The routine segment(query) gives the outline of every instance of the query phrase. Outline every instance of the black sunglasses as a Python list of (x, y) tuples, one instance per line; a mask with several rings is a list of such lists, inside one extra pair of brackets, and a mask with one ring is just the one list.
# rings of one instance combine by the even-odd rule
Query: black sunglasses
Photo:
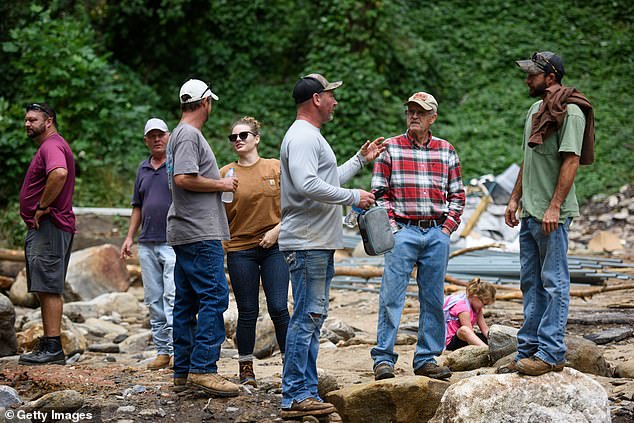
[(254, 136), (258, 135), (253, 132), (249, 131), (243, 131), (238, 134), (232, 134), (228, 136), (228, 138), (231, 143), (235, 143), (236, 142), (238, 137), (243, 141), (247, 139), (249, 135), (250, 134)]
[(34, 111), (34, 110), (43, 112), (44, 113), (48, 116), (50, 117), (51, 115), (51, 111), (47, 108), (37, 103), (33, 103), (26, 106), (26, 111)]

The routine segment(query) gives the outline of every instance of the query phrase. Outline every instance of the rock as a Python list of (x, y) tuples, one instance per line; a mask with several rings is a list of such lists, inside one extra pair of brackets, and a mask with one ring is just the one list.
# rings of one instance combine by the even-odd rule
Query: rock
[(152, 343), (152, 337), (151, 330), (143, 330), (130, 336), (122, 342), (118, 344), (120, 352), (127, 353), (141, 352), (146, 350)]
[(494, 324), (489, 328), (489, 338), (488, 342), (491, 361), (494, 362), (505, 356), (517, 351), (517, 337), (518, 329), (509, 326)]
[(598, 231), (593, 237), (588, 244), (588, 249), (592, 252), (613, 252), (622, 249), (622, 242), (618, 236), (608, 231)]
[(340, 337), (345, 341), (346, 341), (355, 336), (355, 329), (343, 321), (336, 319), (328, 319), (324, 322), (324, 326), (329, 330), (333, 332)]
[(323, 325), (320, 331), (320, 342), (327, 340), (333, 343), (333, 344), (337, 344), (338, 342), (343, 341), (342, 337), (341, 337), (337, 334), (326, 327), (324, 326)]
[(133, 413), (136, 409), (136, 407), (132, 405), (127, 405), (129, 406), (121, 406), (117, 408), (116, 413), (116, 414), (123, 413)]
[(448, 383), (420, 376), (409, 376), (348, 386), (336, 391), (327, 394), (325, 400), (334, 404), (344, 421), (369, 423), (398, 422), (426, 422), (433, 416), (443, 394), (449, 385)]
[(441, 403), (431, 423), (549, 422), (566, 423), (591, 422), (602, 423), (610, 421), (610, 413), (607, 393), (600, 384), (588, 376), (566, 367), (562, 372), (551, 372), (538, 377), (527, 377), (516, 374), (496, 375), (485, 375), (462, 380), (449, 387), (442, 398)]
[(114, 337), (112, 341), (113, 343), (118, 344), (122, 342), (126, 339), (127, 339), (129, 335), (127, 333), (125, 334), (121, 334)]
[(272, 321), (268, 313), (264, 313), (264, 315), (259, 318), (256, 327), (256, 340), (253, 355), (260, 360), (271, 356), (273, 353), (277, 345), (274, 326)]
[[(32, 420), (27, 418), (21, 418), (14, 415), (13, 418), (9, 419), (6, 415), (7, 410), (3, 407), (0, 407), (0, 423), (32, 423)], [(14, 411), (15, 413), (15, 410), (11, 410)]]
[(135, 385), (132, 387), (128, 388), (124, 390), (122, 394), (124, 397), (128, 397), (132, 395), (142, 393), (146, 391), (146, 387), (142, 385)]
[(325, 398), (326, 395), (331, 392), (340, 389), (340, 387), (336, 378), (336, 377), (326, 373), (323, 369), (317, 368), (318, 378), (318, 393), (321, 398)]
[(116, 336), (129, 333), (127, 329), (119, 325), (102, 319), (93, 318), (89, 318), (81, 325), (86, 328), (90, 334), (99, 337), (104, 337), (110, 340), (114, 339)]
[(629, 215), (629, 211), (628, 208), (622, 208), (618, 213), (614, 214), (613, 218), (617, 220), (624, 220), (628, 219)]
[(139, 414), (140, 416), (149, 417), (166, 417), (166, 412), (161, 408), (157, 408), (159, 409), (145, 409), (140, 411)]
[(5, 385), (0, 385), (0, 407), (6, 408), (11, 406), (15, 404), (21, 404), (22, 401), (16, 390), (9, 386)]
[(64, 303), (64, 314), (79, 314), (85, 319), (109, 315), (115, 312), (127, 316), (144, 314), (146, 309), (144, 305), (140, 304), (134, 295), (130, 293), (105, 293), (89, 301), (83, 301)]
[(623, 378), (634, 378), (634, 360), (631, 359), (624, 362), (619, 363), (616, 367), (615, 372), (615, 376)]
[(612, 208), (616, 207), (619, 203), (619, 197), (615, 195), (610, 195), (607, 200), (607, 203), (610, 208)]
[(129, 279), (125, 261), (119, 259), (119, 249), (111, 244), (103, 245), (84, 249), (71, 254), (66, 280), (64, 295), (65, 300), (69, 302), (81, 300), (86, 301), (105, 293), (116, 292), (125, 292), (129, 287)]
[(17, 343), (15, 325), (16, 316), (14, 307), (10, 299), (0, 293), (0, 357), (15, 355), (17, 352)]
[(78, 392), (74, 390), (63, 390), (61, 391), (57, 391), (46, 394), (38, 399), (27, 403), (21, 408), (27, 411), (36, 411), (49, 412), (54, 410), (56, 412), (74, 412), (83, 406), (84, 401), (82, 395)]
[(569, 335), (565, 337), (565, 343), (567, 347), (566, 360), (568, 366), (585, 373), (589, 373), (600, 376), (611, 376), (609, 366), (604, 357), (601, 349), (592, 342), (581, 337)]
[(118, 344), (110, 343), (102, 343), (100, 344), (92, 344), (88, 346), (88, 351), (104, 353), (119, 353), (120, 349)]
[[(86, 350), (87, 344), (85, 337), (81, 332), (67, 317), (63, 315), (62, 320), (61, 331), (62, 347), (66, 356), (69, 356), (78, 353), (82, 353)], [(37, 320), (29, 322), (23, 326), (23, 331), (17, 333), (18, 346), (20, 351), (32, 351), (37, 342), (38, 338), (43, 336), (43, 328), (41, 320)]]
[(446, 365), (449, 366), (452, 371), (464, 371), (473, 370), (482, 367), (487, 367), (491, 362), (489, 355), (489, 348), (486, 346), (481, 346), (469, 345), (452, 352), (447, 356)]
[(23, 269), (17, 276), (15, 281), (12, 285), (10, 290), (8, 294), (10, 299), (13, 304), (24, 307), (35, 308), (39, 307), (39, 301), (36, 295), (28, 292), (27, 283), (26, 273), (26, 269)]
[(630, 328), (614, 328), (616, 329), (611, 329), (592, 334), (584, 335), (583, 338), (587, 339), (599, 345), (606, 344), (612, 342), (616, 342), (630, 337), (634, 334), (634, 330)]
[(232, 339), (235, 335), (237, 327), (238, 313), (237, 306), (235, 301), (230, 301), (228, 309), (223, 313), (224, 324), (225, 328), (226, 336), (227, 338)]
[(514, 361), (517, 354), (518, 353), (514, 352), (510, 354), (501, 358), (493, 363), (492, 367), (496, 369), (500, 367), (508, 364), (512, 361)]

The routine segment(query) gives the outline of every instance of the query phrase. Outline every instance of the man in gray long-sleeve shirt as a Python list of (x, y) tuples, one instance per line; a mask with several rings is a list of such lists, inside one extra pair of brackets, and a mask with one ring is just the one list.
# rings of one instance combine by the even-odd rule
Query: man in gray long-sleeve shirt
[(294, 87), (293, 96), (297, 105), (297, 118), (285, 135), (280, 152), (282, 225), (278, 243), (289, 265), (294, 299), (294, 308), (288, 329), (282, 387), (282, 418), (294, 418), (310, 415), (325, 415), (336, 411), (332, 404), (322, 402), (318, 395), (316, 363), (319, 346), (319, 333), (328, 311), (330, 281), (334, 272), (333, 250), (343, 248), (341, 205), (356, 205), (365, 209), (374, 203), (374, 195), (361, 189), (344, 189), (339, 186), (352, 178), (365, 164), (374, 159), (383, 151), (382, 138), (366, 142), (358, 153), (338, 168), (334, 152), (320, 132), (321, 125), (331, 120), (337, 103), (332, 91), (342, 85), (341, 81), (330, 83), (320, 74), (312, 74), (300, 79)]

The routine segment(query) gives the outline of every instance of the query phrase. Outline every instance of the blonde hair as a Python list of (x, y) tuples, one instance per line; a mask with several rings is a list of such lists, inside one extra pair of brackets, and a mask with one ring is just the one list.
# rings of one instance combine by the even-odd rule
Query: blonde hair
[(234, 128), (238, 125), (244, 124), (249, 126), (252, 132), (259, 136), (260, 132), (261, 123), (258, 121), (254, 118), (250, 116), (244, 116), (232, 124), (231, 128), (232, 132)]
[(481, 299), (483, 303), (492, 304), (495, 300), (496, 293), (496, 289), (493, 285), (488, 282), (479, 280), (481, 278), (473, 278), (468, 284), (466, 288), (466, 292), (468, 297), (475, 296)]

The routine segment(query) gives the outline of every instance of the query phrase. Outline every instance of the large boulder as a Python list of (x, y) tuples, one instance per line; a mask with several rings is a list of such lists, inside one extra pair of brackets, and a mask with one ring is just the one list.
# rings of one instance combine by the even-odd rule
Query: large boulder
[(119, 345), (118, 343), (120, 352), (127, 353), (131, 353), (142, 352), (147, 350), (151, 348), (152, 344), (152, 335), (151, 330), (144, 329), (135, 334), (130, 336), (123, 341)]
[(519, 422), (547, 422), (568, 423), (591, 422), (602, 423), (610, 421), (610, 413), (607, 393), (598, 382), (580, 372), (567, 368), (560, 372), (552, 372), (536, 377), (521, 376), (517, 374), (493, 375), (484, 375), (462, 380), (449, 387), (442, 398), (440, 405), (431, 423), (486, 423)]
[[(82, 353), (86, 350), (87, 344), (85, 337), (79, 329), (66, 316), (62, 316), (61, 337), (62, 343), (62, 347), (66, 356), (72, 355), (76, 353)], [(23, 326), (23, 330), (17, 334), (18, 344), (20, 351), (32, 351), (36, 345), (38, 338), (42, 337), (44, 333), (41, 320), (35, 320), (27, 323)]]
[(451, 352), (447, 357), (445, 364), (453, 371), (467, 371), (489, 366), (491, 362), (489, 355), (489, 348), (486, 346), (481, 346), (469, 345)]
[(10, 299), (0, 293), (0, 357), (15, 355), (17, 352), (17, 343), (15, 327), (16, 316), (14, 307)]
[(31, 308), (35, 308), (39, 306), (39, 301), (36, 295), (28, 292), (26, 272), (25, 267), (17, 276), (8, 293), (12, 303), (18, 306)]
[(492, 361), (495, 362), (501, 358), (513, 352), (517, 351), (517, 337), (518, 329), (509, 326), (494, 324), (490, 326), (488, 337), (489, 353)]
[(65, 300), (69, 302), (90, 300), (104, 293), (117, 292), (125, 292), (129, 287), (129, 277), (125, 262), (119, 258), (119, 249), (110, 243), (74, 252), (71, 256), (67, 273), (64, 296)]
[(374, 382), (353, 385), (328, 393), (325, 399), (334, 405), (344, 421), (369, 423), (398, 422), (408, 423), (419, 422), (426, 422), (433, 416), (443, 394), (449, 385), (449, 383), (420, 376), (408, 376)]
[(609, 365), (604, 357), (601, 349), (593, 342), (578, 336), (569, 335), (565, 337), (565, 342), (567, 349), (566, 356), (567, 366), (571, 367), (584, 373), (589, 373), (600, 376), (611, 376), (611, 371)]
[(127, 317), (135, 315), (140, 315), (145, 313), (145, 306), (141, 304), (133, 294), (125, 292), (115, 292), (103, 294), (89, 301), (81, 301), (66, 303), (64, 305), (64, 314), (69, 315), (80, 316), (84, 319), (95, 318), (102, 316), (110, 315), (114, 312)]

